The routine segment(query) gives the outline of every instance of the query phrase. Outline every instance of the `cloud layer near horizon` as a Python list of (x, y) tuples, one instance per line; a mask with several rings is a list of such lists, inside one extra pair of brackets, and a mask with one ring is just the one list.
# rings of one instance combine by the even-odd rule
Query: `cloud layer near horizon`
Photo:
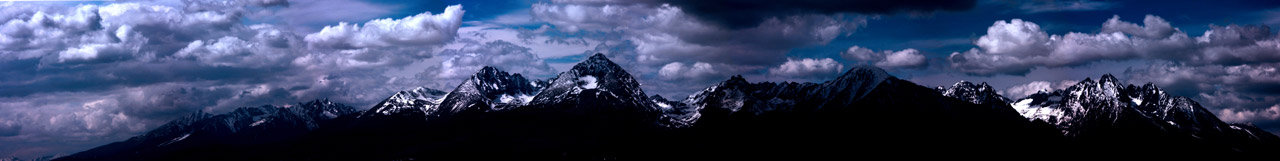
[[(1280, 130), (1274, 108), (1280, 104), (1280, 54), (1280, 41), (1267, 25), (1204, 25), (1196, 20), (1225, 16), (1194, 12), (1205, 17), (1143, 13), (1116, 13), (1137, 2), (1052, 1), (1038, 2), (956, 1), (911, 0), (905, 1), (860, 0), (846, 1), (817, 0), (783, 1), (558, 0), (534, 2), (459, 1), (466, 6), (448, 4), (343, 0), (286, 1), (282, 0), (143, 0), (81, 4), (69, 3), (0, 3), (0, 76), (0, 129), (0, 155), (34, 156), (76, 151), (136, 135), (171, 119), (198, 110), (219, 114), (240, 106), (279, 105), (324, 98), (364, 108), (397, 91), (423, 86), (447, 91), (485, 65), (537, 79), (547, 79), (593, 53), (603, 53), (638, 78), (646, 92), (676, 99), (738, 74), (752, 81), (824, 81), (855, 65), (872, 65), (924, 85), (948, 85), (962, 79), (986, 79), (1008, 97), (1021, 97), (1038, 91), (1058, 89), (1084, 78), (1112, 71), (1130, 83), (1152, 82), (1177, 95), (1192, 97), (1227, 121), (1252, 122), (1270, 131)], [(721, 6), (728, 1), (741, 4), (735, 7)], [(1096, 17), (1081, 13), (1108, 12)], [(1274, 9), (1255, 14), (1274, 15)], [(991, 17), (1008, 17), (993, 23)], [(1195, 24), (1203, 29), (1176, 24)]]

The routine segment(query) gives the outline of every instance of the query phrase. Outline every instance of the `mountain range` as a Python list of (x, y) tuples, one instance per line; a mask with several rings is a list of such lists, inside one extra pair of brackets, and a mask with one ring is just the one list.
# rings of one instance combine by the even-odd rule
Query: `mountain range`
[(281, 106), (244, 107), (225, 114), (194, 113), (132, 138), (54, 160), (499, 160), (710, 160), (810, 160), (906, 154), (1030, 156), (1063, 155), (1222, 155), (1248, 156), (1280, 152), (1280, 137), (1248, 124), (1225, 123), (1190, 98), (1170, 95), (1150, 83), (1140, 86), (1125, 84), (1108, 74), (1095, 81), (1089, 78), (1065, 89), (1044, 91), (1019, 99), (1006, 99), (985, 83), (959, 82), (949, 87), (928, 88), (890, 75), (882, 69), (870, 66), (856, 66), (832, 80), (819, 83), (777, 82), (750, 82), (738, 75), (677, 101), (657, 95), (647, 95), (633, 76), (602, 54), (595, 54), (563, 73), (546, 80), (531, 79), (487, 66), (449, 92), (421, 87), (396, 93), (365, 111), (324, 100)]

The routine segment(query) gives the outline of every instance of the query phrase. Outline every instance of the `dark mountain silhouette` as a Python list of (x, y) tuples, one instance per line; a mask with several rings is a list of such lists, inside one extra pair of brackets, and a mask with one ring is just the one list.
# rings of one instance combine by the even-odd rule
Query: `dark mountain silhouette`
[(141, 136), (58, 159), (63, 160), (635, 160), (811, 160), (906, 154), (948, 156), (1021, 156), (1063, 154), (1084, 155), (1147, 155), (1153, 153), (1203, 156), (1224, 154), (1253, 155), (1274, 152), (1280, 145), (1275, 136), (1248, 125), (1224, 123), (1186, 97), (1169, 96), (1154, 86), (1122, 86), (1108, 74), (1097, 82), (1087, 79), (1069, 89), (1035, 94), (1023, 99), (1012, 100), (995, 93), (989, 85), (960, 82), (950, 87), (929, 88), (888, 75), (884, 70), (869, 66), (856, 66), (835, 79), (820, 83), (750, 82), (738, 75), (680, 100), (670, 100), (658, 95), (647, 95), (628, 72), (599, 53), (548, 80), (535, 80), (487, 66), (450, 92), (421, 88), (398, 92), (363, 113), (322, 100), (291, 107), (262, 106), (219, 115), (197, 113), (170, 123)]

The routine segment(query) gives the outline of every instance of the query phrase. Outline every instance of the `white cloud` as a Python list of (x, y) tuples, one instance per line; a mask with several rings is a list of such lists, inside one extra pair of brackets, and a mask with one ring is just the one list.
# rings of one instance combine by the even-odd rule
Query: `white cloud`
[(1251, 110), (1245, 109), (1241, 110), (1237, 109), (1224, 109), (1220, 110), (1218, 115), (1220, 119), (1226, 122), (1232, 122), (1236, 123), (1258, 121), (1272, 121), (1280, 119), (1280, 104), (1277, 104), (1265, 109), (1255, 110)]
[(896, 68), (919, 68), (927, 65), (926, 57), (921, 54), (917, 49), (906, 49), (898, 51), (884, 50), (885, 51), (876, 52), (870, 49), (857, 46), (852, 46), (841, 54), (846, 60), (864, 61), (871, 62), (878, 67), (891, 69)]
[(1169, 23), (1156, 16), (1146, 16), (1143, 26), (1121, 21), (1117, 15), (1103, 24), (1102, 33), (1092, 34), (1071, 32), (1063, 35), (1048, 35), (1034, 23), (1016, 19), (1008, 21), (998, 21), (989, 28), (987, 34), (979, 38), (974, 44), (980, 47), (961, 52), (952, 53), (948, 60), (953, 68), (967, 73), (981, 75), (1007, 74), (1022, 75), (1037, 67), (1067, 67), (1083, 65), (1098, 61), (1111, 60), (1146, 59), (1165, 60), (1195, 64), (1238, 64), (1280, 61), (1280, 57), (1270, 53), (1280, 52), (1280, 45), (1268, 29), (1263, 27), (1230, 25), (1225, 27), (1212, 26), (1203, 36), (1193, 38), (1175, 28), (1170, 27)]
[[(9, 129), (21, 129), (15, 136), (0, 137), (0, 145), (24, 145), (19, 147), (0, 146), (0, 151), (22, 150), (21, 155), (46, 155), (63, 152), (68, 153), (136, 135), (176, 117), (198, 110), (214, 113), (227, 112), (237, 107), (271, 104), (279, 105), (324, 98), (358, 107), (367, 107), (394, 91), (422, 85), (415, 81), (395, 81), (384, 72), (433, 56), (437, 51), (429, 50), (452, 42), (462, 10), (452, 7), (453, 12), (395, 20), (374, 21), (364, 24), (355, 34), (373, 33), (381, 39), (348, 39), (363, 42), (369, 47), (354, 49), (336, 49), (321, 45), (310, 45), (296, 29), (263, 24), (246, 26), (241, 20), (264, 20), (260, 16), (271, 15), (275, 8), (264, 9), (255, 7), (287, 7), (277, 0), (242, 0), (238, 1), (167, 1), (68, 6), (15, 3), (0, 4), (0, 58), (0, 73), (7, 76), (0, 80), (0, 135), (10, 135)], [(430, 31), (390, 33), (372, 30), (379, 27), (397, 27)], [(410, 42), (422, 42), (408, 47), (399, 46)], [(496, 58), (508, 62), (522, 58)], [(390, 46), (379, 46), (374, 41)]]
[(339, 48), (355, 48), (424, 45), (431, 45), (447, 43), (455, 38), (464, 12), (459, 4), (447, 7), (441, 14), (424, 13), (399, 19), (379, 19), (366, 22), (363, 26), (356, 24), (349, 24), (342, 22), (335, 26), (326, 26), (319, 32), (307, 35), (305, 40), (315, 45), (327, 46)]
[(673, 62), (663, 66), (658, 73), (661, 78), (670, 80), (683, 79), (698, 79), (708, 75), (717, 74), (716, 70), (713, 68), (711, 64), (703, 62), (696, 62), (691, 65), (686, 65), (683, 63), (677, 62)]
[[(560, 42), (578, 42), (585, 38), (595, 48), (578, 54), (603, 53), (633, 74), (644, 86), (647, 93), (679, 97), (705, 87), (697, 84), (715, 83), (736, 74), (764, 78), (770, 81), (788, 80), (807, 81), (790, 77), (769, 77), (766, 69), (773, 68), (787, 61), (786, 53), (795, 48), (826, 45), (837, 37), (848, 35), (866, 22), (866, 17), (854, 14), (837, 13), (833, 14), (801, 13), (762, 17), (758, 23), (753, 22), (748, 26), (727, 27), (720, 22), (703, 19), (679, 6), (639, 1), (555, 1), (544, 3), (535, 3), (529, 10), (535, 20), (545, 22), (549, 25), (525, 33), (547, 35)], [(705, 69), (709, 66), (716, 73), (700, 74), (696, 69)], [(561, 35), (571, 35), (567, 39)]]
[(1165, 62), (1158, 62), (1142, 67), (1131, 68), (1125, 71), (1131, 82), (1151, 82), (1173, 95), (1190, 96), (1206, 108), (1215, 111), (1219, 118), (1229, 122), (1260, 122), (1272, 123), (1276, 120), (1272, 112), (1277, 104), (1280, 104), (1280, 96), (1276, 89), (1280, 89), (1280, 64), (1272, 63), (1233, 65), (1193, 65)]
[(1077, 83), (1076, 81), (1072, 80), (1063, 80), (1058, 82), (1040, 81), (1034, 81), (1024, 84), (1019, 85), (1015, 85), (999, 92), (1004, 96), (1012, 99), (1016, 99), (1023, 98), (1030, 95), (1040, 92), (1047, 92), (1055, 90), (1059, 90), (1064, 89), (1068, 87)]
[(1226, 66), (1222, 65), (1205, 65), (1201, 66), (1187, 65), (1165, 62), (1161, 63), (1152, 63), (1144, 67), (1132, 68), (1125, 71), (1133, 82), (1152, 82), (1163, 87), (1189, 91), (1217, 91), (1227, 89), (1242, 92), (1267, 93), (1275, 94), (1275, 91), (1267, 91), (1275, 87), (1280, 87), (1280, 64), (1271, 63), (1263, 64), (1253, 64)]
[(508, 72), (520, 73), (527, 76), (549, 76), (555, 74), (551, 67), (540, 58), (532, 53), (530, 48), (525, 47), (501, 40), (488, 42), (469, 44), (460, 49), (451, 49), (441, 52), (441, 55), (448, 58), (437, 66), (429, 68), (424, 73), (424, 78), (442, 81), (449, 80), (460, 80), (474, 74), (485, 66), (492, 66)]
[(790, 59), (785, 63), (777, 67), (769, 69), (769, 73), (772, 75), (803, 78), (811, 78), (816, 77), (821, 78), (825, 78), (838, 76), (840, 72), (844, 69), (844, 65), (843, 65), (831, 58), (816, 59), (806, 58), (804, 59)]
[(1159, 17), (1152, 15), (1145, 15), (1142, 26), (1132, 23), (1119, 20), (1120, 16), (1116, 15), (1104, 22), (1101, 33), (1113, 33), (1118, 32), (1131, 35), (1137, 37), (1152, 39), (1156, 39), (1165, 38), (1171, 36), (1178, 31), (1177, 29), (1172, 27), (1170, 23)]

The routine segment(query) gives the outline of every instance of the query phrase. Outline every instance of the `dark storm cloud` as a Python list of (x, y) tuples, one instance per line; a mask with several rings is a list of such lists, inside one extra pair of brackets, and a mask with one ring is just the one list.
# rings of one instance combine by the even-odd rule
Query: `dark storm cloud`
[(0, 121), (0, 137), (11, 136), (15, 136), (19, 134), (22, 128), (21, 124), (19, 124), (13, 121)]
[(785, 17), (806, 14), (825, 14), (848, 13), (871, 14), (887, 14), (911, 12), (960, 11), (972, 9), (977, 5), (977, 0), (787, 0), (783, 1), (767, 0), (657, 0), (656, 3), (666, 3), (680, 7), (690, 14), (702, 20), (732, 29), (737, 29), (753, 27), (770, 18)]

